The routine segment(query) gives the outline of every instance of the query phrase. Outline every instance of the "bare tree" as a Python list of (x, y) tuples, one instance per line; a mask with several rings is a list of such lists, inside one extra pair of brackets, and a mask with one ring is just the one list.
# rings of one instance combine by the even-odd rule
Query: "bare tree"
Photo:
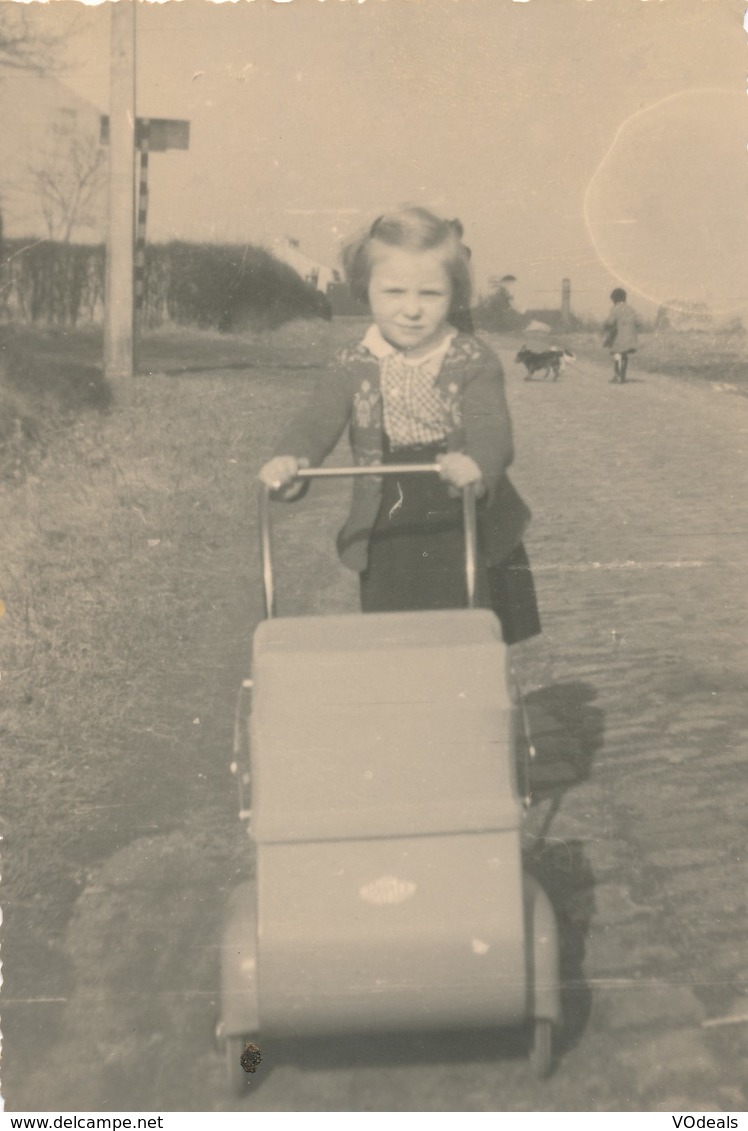
[(106, 178), (106, 153), (94, 135), (89, 133), (72, 133), (56, 136), (53, 131), (52, 144), (38, 155), (34, 162), (28, 166), (29, 175), (47, 225), (49, 239), (69, 242), (78, 228), (92, 228), (96, 226), (96, 206)]
[[(18, 3), (0, 2), (0, 68), (9, 68), (42, 71), (58, 67), (58, 55), (64, 44), (66, 36), (49, 28), (49, 22), (39, 17), (44, 14)], [(34, 8), (47, 7), (35, 5)]]

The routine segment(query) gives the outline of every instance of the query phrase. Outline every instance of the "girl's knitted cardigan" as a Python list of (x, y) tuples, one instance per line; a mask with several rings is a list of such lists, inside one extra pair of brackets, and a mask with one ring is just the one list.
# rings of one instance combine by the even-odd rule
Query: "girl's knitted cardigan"
[[(499, 359), (478, 337), (460, 333), (453, 340), (435, 380), (453, 426), (446, 439), (448, 450), (468, 453), (480, 467), (487, 493), (479, 503), (481, 547), (488, 565), (501, 563), (519, 544), (531, 514), (505, 473), (513, 458), (512, 428), (504, 391), (504, 373)], [(320, 464), (336, 444), (347, 423), (354, 464), (375, 466), (383, 462), (383, 410), (378, 361), (362, 343), (340, 350), (315, 389), (311, 401), (289, 424), (275, 452), (307, 459), (312, 467)], [(382, 500), (382, 477), (355, 477), (349, 516), (337, 538), (338, 552), (345, 566), (361, 572), (367, 567), (369, 538)]]

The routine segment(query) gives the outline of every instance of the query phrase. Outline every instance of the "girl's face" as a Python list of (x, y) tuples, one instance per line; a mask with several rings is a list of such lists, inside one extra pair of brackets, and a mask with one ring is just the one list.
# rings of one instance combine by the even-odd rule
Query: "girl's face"
[(382, 245), (382, 251), (376, 251), (370, 278), (368, 294), (372, 314), (383, 336), (395, 346), (416, 356), (420, 353), (426, 353), (442, 339), (447, 324), (452, 295), (452, 286), (445, 266), (443, 250), (435, 249), (417, 252)]

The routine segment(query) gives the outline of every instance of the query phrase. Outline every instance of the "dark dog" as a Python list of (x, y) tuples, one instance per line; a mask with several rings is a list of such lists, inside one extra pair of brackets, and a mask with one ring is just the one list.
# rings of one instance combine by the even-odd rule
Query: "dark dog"
[(531, 380), (536, 372), (543, 370), (543, 378), (547, 379), (551, 371), (553, 375), (553, 381), (557, 380), (561, 371), (564, 367), (566, 360), (575, 360), (575, 355), (567, 350), (559, 348), (553, 348), (543, 352), (535, 352), (523, 346), (516, 356), (515, 361), (525, 366), (527, 372), (525, 379), (527, 381)]

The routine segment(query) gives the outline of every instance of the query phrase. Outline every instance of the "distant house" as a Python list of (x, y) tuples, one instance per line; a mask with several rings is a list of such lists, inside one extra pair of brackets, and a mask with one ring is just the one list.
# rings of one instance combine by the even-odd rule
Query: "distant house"
[(283, 236), (275, 241), (271, 249), (273, 256), (293, 268), (302, 279), (326, 295), (332, 285), (340, 282), (341, 276), (337, 270), (314, 260), (300, 251), (299, 241), (289, 236)]
[(327, 297), (332, 314), (336, 316), (347, 315), (364, 315), (368, 313), (368, 307), (354, 298), (347, 283), (337, 269), (318, 263), (300, 251), (299, 241), (288, 235), (276, 240), (271, 250), (274, 257), (288, 264), (307, 282)]
[(735, 310), (719, 313), (714, 311), (705, 303), (671, 299), (659, 307), (654, 324), (655, 331), (664, 331), (671, 330), (681, 333), (701, 332), (706, 333), (743, 333), (748, 325), (748, 312)]
[(706, 303), (671, 299), (659, 307), (655, 322), (655, 329), (659, 330), (670, 329), (681, 331), (709, 331), (714, 329), (716, 320)]
[(0, 73), (0, 208), (5, 238), (32, 237), (95, 243), (104, 239), (106, 210), (105, 172), (106, 152), (99, 144), (100, 110), (53, 77), (20, 70), (3, 69)]

